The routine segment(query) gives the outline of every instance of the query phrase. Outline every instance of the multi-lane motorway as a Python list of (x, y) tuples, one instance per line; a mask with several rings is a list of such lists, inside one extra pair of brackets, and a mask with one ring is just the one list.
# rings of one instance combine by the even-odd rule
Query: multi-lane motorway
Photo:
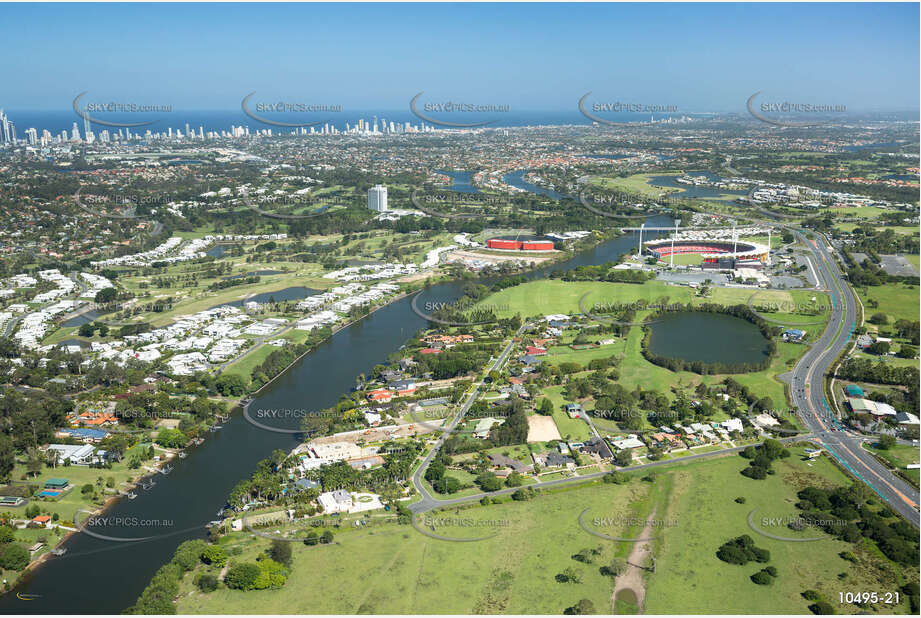
[(880, 463), (876, 458), (861, 447), (861, 438), (846, 430), (836, 417), (825, 396), (825, 376), (842, 351), (849, 346), (857, 323), (858, 315), (856, 300), (824, 238), (820, 236), (813, 242), (797, 232), (798, 237), (811, 251), (821, 283), (832, 298), (832, 314), (826, 329), (799, 361), (793, 372), (791, 384), (792, 401), (794, 408), (816, 438), (831, 455), (855, 476), (867, 484), (893, 508), (915, 526), (919, 527), (919, 492)]

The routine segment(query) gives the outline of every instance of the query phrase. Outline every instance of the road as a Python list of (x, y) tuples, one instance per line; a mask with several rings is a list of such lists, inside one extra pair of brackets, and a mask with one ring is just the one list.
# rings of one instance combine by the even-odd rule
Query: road
[[(423, 478), (426, 470), (438, 453), (446, 440), (461, 421), (478, 397), (482, 385), (481, 381), (474, 384), (473, 389), (457, 414), (445, 429), (442, 435), (414, 473), (412, 479), (414, 486), (423, 498), (420, 502), (414, 503), (410, 508), (415, 513), (427, 511), (444, 503), (435, 499), (426, 488)], [(523, 333), (526, 325), (522, 325), (508, 344), (490, 368), (488, 372), (501, 369), (510, 354), (515, 342), (515, 338)]]
[(811, 251), (820, 281), (832, 297), (832, 314), (825, 330), (798, 362), (792, 373), (791, 392), (793, 407), (820, 443), (838, 462), (875, 491), (896, 511), (915, 526), (919, 528), (919, 491), (889, 470), (872, 455), (861, 448), (862, 438), (846, 430), (835, 416), (825, 397), (825, 377), (838, 356), (849, 346), (858, 317), (857, 302), (823, 236), (817, 234), (817, 241), (810, 241), (797, 231), (797, 236)]

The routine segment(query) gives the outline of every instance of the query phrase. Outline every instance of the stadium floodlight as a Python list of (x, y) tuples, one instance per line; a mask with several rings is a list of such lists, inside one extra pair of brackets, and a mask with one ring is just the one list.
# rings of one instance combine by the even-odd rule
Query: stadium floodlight
[(673, 268), (674, 264), (674, 247), (677, 236), (678, 231), (678, 227), (681, 221), (679, 218), (674, 220), (675, 227), (675, 231), (672, 240), (671, 250), (670, 257), (670, 268)]

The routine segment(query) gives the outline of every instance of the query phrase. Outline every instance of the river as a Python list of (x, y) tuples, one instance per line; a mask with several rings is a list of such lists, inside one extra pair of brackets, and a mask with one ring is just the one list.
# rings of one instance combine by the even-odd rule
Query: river
[[(67, 554), (49, 559), (17, 590), (0, 597), (0, 612), (46, 614), (118, 614), (135, 602), (157, 569), (169, 561), (181, 541), (206, 537), (205, 524), (214, 519), (237, 482), (250, 476), (258, 462), (276, 449), (291, 450), (297, 443), (294, 435), (263, 430), (251, 425), (237, 409), (221, 430), (207, 435), (204, 445), (190, 449), (187, 458), (175, 461), (170, 475), (156, 475), (156, 483), (149, 491), (138, 488), (136, 500), (120, 500), (105, 513), (110, 522), (117, 519), (131, 525), (111, 525), (90, 530), (121, 538), (154, 537), (148, 541), (107, 541), (80, 532), (66, 541)], [(259, 394), (250, 409), (283, 408), (317, 410), (334, 405), (341, 395), (354, 387), (357, 374), (368, 373), (427, 323), (411, 310), (409, 296), (386, 306), (340, 331), (303, 358)], [(636, 248), (637, 237), (633, 232), (601, 244), (570, 259), (529, 273), (529, 278), (545, 277), (549, 272), (610, 261)], [(423, 307), (426, 300), (441, 302), (458, 298), (461, 285), (447, 282), (425, 290), (417, 305)], [(668, 225), (668, 217), (657, 216), (646, 219), (649, 226)], [(17, 593), (33, 600), (22, 600)]]

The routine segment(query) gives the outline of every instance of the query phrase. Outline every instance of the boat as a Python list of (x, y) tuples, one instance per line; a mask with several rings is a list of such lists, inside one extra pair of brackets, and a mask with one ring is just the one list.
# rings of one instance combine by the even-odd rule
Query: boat
[(222, 429), (222, 425), (215, 425), (210, 428), (211, 433), (212, 432), (215, 432), (221, 429)]
[(141, 487), (145, 490), (150, 490), (155, 485), (155, 481), (153, 480), (148, 480), (150, 481), (145, 481), (141, 483)]
[(186, 453), (183, 451), (182, 451), (178, 453), (178, 457), (181, 459), (183, 459), (187, 457), (187, 453)]
[(161, 474), (167, 475), (167, 474), (171, 473), (173, 469), (171, 466), (167, 465), (160, 470)]
[(64, 555), (67, 551), (67, 549), (65, 548), (55, 548), (50, 551), (50, 553), (56, 556), (60, 556)]
[(136, 498), (137, 496), (137, 494), (133, 492), (128, 492), (126, 495), (128, 499), (132, 500)]

